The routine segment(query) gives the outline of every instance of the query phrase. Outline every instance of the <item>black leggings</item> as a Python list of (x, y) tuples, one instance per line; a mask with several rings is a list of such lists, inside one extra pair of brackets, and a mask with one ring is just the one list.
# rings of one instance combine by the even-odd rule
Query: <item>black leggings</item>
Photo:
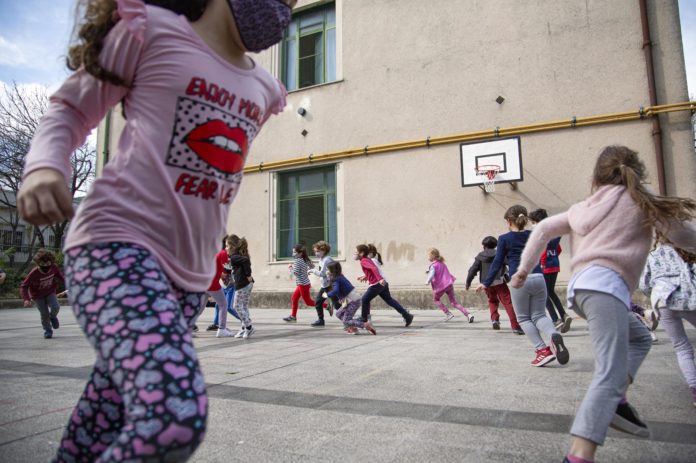
[(328, 287), (322, 287), (319, 291), (315, 297), (315, 309), (320, 320), (324, 320), (324, 312), (323, 305), (327, 298), (332, 302), (328, 302), (333, 304), (333, 309), (338, 310), (341, 306), (340, 302), (337, 297), (328, 298), (328, 291), (332, 288)]
[(558, 273), (544, 273), (544, 277), (546, 285), (547, 293), (546, 307), (553, 322), (555, 323), (566, 316), (566, 313), (560, 300), (554, 290)]
[(408, 320), (409, 314), (401, 305), (398, 301), (393, 298), (390, 293), (388, 283), (384, 285), (378, 283), (373, 285), (369, 286), (362, 298), (362, 302), (361, 317), (363, 322), (367, 322), (370, 311), (370, 301), (378, 296), (382, 298), (384, 302), (393, 308), (399, 313), (401, 314), (404, 320)]

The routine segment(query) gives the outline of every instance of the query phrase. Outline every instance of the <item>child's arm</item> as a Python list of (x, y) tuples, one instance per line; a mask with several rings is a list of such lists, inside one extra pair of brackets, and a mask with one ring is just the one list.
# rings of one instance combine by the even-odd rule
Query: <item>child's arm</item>
[(651, 280), (652, 279), (651, 272), (651, 265), (652, 255), (649, 255), (647, 261), (640, 278), (639, 283), (639, 289), (646, 295), (650, 295), (652, 289)]
[(534, 268), (537, 263), (538, 257), (549, 241), (555, 237), (570, 233), (571, 229), (568, 220), (568, 213), (564, 212), (559, 214), (549, 217), (538, 223), (530, 235), (522, 254), (517, 272), (519, 274), (517, 278), (513, 275), (512, 284), (513, 287), (521, 287), (524, 283), (529, 272)]
[[(38, 225), (60, 222), (73, 216), (72, 200), (67, 185), (71, 175), (70, 157), (73, 151), (83, 143), (93, 128), (101, 121), (107, 110), (123, 99), (129, 91), (129, 87), (119, 86), (99, 80), (81, 68), (70, 76), (56, 93), (51, 96), (48, 110), (42, 119), (32, 140), (29, 152), (26, 157), (22, 186), (17, 199), (17, 206), (23, 218), (30, 223)], [(130, 20), (121, 19), (106, 36), (99, 60), (104, 69), (114, 72), (127, 82), (132, 83), (140, 60), (145, 24), (144, 16), (145, 10), (143, 5), (140, 31), (131, 32), (132, 25)]]
[(466, 281), (466, 290), (469, 290), (470, 287), (477, 274), (481, 271), (482, 267), (482, 263), (477, 256), (474, 260), (474, 262), (469, 269)]
[(31, 307), (31, 298), (29, 292), (29, 288), (31, 284), (35, 270), (32, 270), (22, 282), (20, 285), (20, 294), (24, 302), (23, 303), (24, 307)]
[(431, 284), (432, 281), (435, 276), (435, 271), (436, 273), (435, 267), (432, 265), (431, 265), (428, 272), (428, 276), (427, 280), (425, 284)]

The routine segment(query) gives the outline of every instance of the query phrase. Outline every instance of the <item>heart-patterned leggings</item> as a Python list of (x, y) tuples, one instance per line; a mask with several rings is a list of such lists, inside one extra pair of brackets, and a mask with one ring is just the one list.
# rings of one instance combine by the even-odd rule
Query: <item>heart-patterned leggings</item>
[(186, 461), (203, 440), (206, 425), (207, 403), (205, 384), (193, 346), (190, 329), (202, 304), (203, 293), (186, 292), (174, 286), (148, 251), (131, 243), (105, 243), (72, 248), (65, 255), (66, 281), (75, 316), (96, 352), (96, 362), (91, 376), (67, 426), (55, 462), (165, 461)]

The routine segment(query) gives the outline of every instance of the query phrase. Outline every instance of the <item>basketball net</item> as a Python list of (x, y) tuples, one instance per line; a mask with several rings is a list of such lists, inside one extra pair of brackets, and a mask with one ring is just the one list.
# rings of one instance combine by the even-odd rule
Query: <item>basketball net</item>
[(484, 165), (476, 168), (476, 175), (481, 177), (482, 183), (484, 187), (484, 192), (490, 193), (495, 191), (495, 180), (498, 173), (501, 167), (494, 165)]

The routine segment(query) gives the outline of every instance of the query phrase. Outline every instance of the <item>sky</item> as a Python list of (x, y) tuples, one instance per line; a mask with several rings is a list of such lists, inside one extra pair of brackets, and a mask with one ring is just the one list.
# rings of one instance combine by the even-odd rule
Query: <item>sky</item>
[[(65, 64), (65, 56), (73, 22), (75, 0), (0, 0), (0, 83), (10, 84), (14, 82), (27, 85), (38, 84), (46, 86), (51, 91), (56, 89), (68, 74)], [(683, 39), (689, 94), (692, 100), (696, 99), (696, 25), (696, 0), (679, 0)]]

